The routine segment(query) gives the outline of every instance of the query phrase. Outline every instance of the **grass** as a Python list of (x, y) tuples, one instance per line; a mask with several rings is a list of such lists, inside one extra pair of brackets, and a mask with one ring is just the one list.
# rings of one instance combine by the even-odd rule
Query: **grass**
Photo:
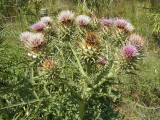
[[(125, 99), (114, 102), (114, 109), (120, 111), (121, 116), (125, 115), (125, 119), (132, 120), (141, 120), (145, 119), (150, 120), (158, 120), (159, 111), (160, 107), (159, 100), (160, 102), (160, 63), (160, 49), (156, 43), (152, 35), (152, 22), (149, 18), (150, 11), (143, 7), (151, 7), (151, 6), (148, 0), (139, 1), (137, 0), (131, 1), (133, 0), (120, 0), (118, 1), (114, 0), (110, 5), (105, 11), (99, 11), (98, 14), (99, 17), (110, 17), (112, 18), (117, 17), (129, 19), (135, 27), (137, 32), (146, 37), (147, 43), (145, 51), (145, 55), (139, 66), (140, 70), (136, 76), (121, 76), (121, 81), (127, 83), (126, 85), (118, 86), (115, 88), (119, 91), (123, 91), (122, 95)], [(9, 45), (14, 48), (7, 48), (8, 50), (3, 54), (8, 54), (9, 56), (5, 56), (7, 62), (14, 61), (15, 64), (17, 59), (17, 61), (23, 61), (25, 57), (17, 55), (16, 51), (24, 51), (23, 48), (18, 47), (19, 45), (19, 34), (22, 30), (18, 22), (16, 22), (11, 24), (5, 29), (4, 33), (6, 37), (6, 41), (3, 43)], [(48, 0), (41, 8), (47, 8), (49, 12), (49, 15), (57, 15), (59, 11), (67, 9), (72, 9), (76, 11), (77, 9), (75, 5), (71, 3), (71, 0), (61, 1)], [(26, 29), (28, 25), (27, 20), (25, 23), (25, 16), (23, 19), (23, 29)], [(15, 49), (15, 51), (11, 50)], [(5, 63), (0, 63), (3, 64)]]

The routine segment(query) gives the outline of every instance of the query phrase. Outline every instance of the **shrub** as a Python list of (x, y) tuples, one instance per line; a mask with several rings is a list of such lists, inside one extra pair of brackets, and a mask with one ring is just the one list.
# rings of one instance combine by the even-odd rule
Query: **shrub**
[[(76, 20), (74, 12), (68, 11), (63, 11), (58, 15), (57, 19), (48, 17), (44, 17), (38, 22), (31, 26), (31, 32), (25, 32), (20, 35), (20, 37), (22, 44), (26, 49), (26, 53), (28, 56), (23, 65), (24, 66), (18, 76), (13, 76), (16, 82), (14, 83), (7, 83), (10, 88), (10, 93), (4, 92), (1, 101), (1, 108), (5, 114), (2, 116), (5, 118), (20, 118), (27, 119), (25, 118), (36, 119), (80, 119), (78, 120), (86, 119), (119, 119), (118, 112), (113, 111), (111, 104), (117, 100), (121, 99), (121, 94), (114, 85), (119, 83), (119, 77), (125, 74), (132, 75), (138, 70), (138, 64), (143, 54), (143, 49), (145, 45), (145, 40), (139, 35), (134, 33), (134, 28), (128, 20), (117, 18), (108, 19), (106, 18), (99, 19), (94, 17), (90, 17), (86, 15), (79, 15)], [(1, 90), (5, 92), (6, 88), (2, 86)]]

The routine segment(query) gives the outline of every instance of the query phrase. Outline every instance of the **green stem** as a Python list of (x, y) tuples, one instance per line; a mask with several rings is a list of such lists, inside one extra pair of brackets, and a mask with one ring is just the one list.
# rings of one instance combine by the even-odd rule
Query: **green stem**
[(35, 84), (34, 77), (34, 63), (31, 63), (30, 70), (30, 77), (29, 81), (33, 86)]
[(85, 102), (83, 101), (82, 100), (80, 104), (79, 115), (78, 120), (83, 120), (84, 114)]
[[(106, 79), (102, 79), (102, 80), (91, 88), (88, 88), (87, 91), (88, 92), (99, 87), (100, 86), (106, 81)], [(110, 71), (107, 76), (107, 79), (110, 79), (114, 77), (114, 70), (113, 72), (114, 68), (114, 64), (113, 64), (110, 70)]]
[[(92, 87), (94, 88), (90, 88), (86, 90), (88, 91), (92, 91), (90, 90), (95, 89), (102, 85), (105, 81), (106, 83), (106, 79), (103, 79), (103, 80), (99, 82), (99, 83), (94, 86)], [(112, 77), (108, 77), (107, 79), (112, 79)]]
[(90, 74), (90, 70), (91, 66), (90, 59), (87, 63), (87, 76), (91, 75)]
[(76, 53), (72, 47), (71, 43), (69, 43), (71, 49), (77, 61), (79, 68), (80, 71), (82, 75), (86, 78), (85, 81), (88, 85), (90, 82), (89, 83), (89, 78), (85, 72), (84, 71), (80, 61)]
[(85, 89), (86, 89), (84, 86), (83, 99), (82, 96), (73, 89), (72, 86), (71, 86), (65, 81), (62, 82), (70, 89), (73, 94), (74, 94), (79, 98), (80, 102), (79, 116), (78, 120), (83, 120), (84, 113), (85, 103)]
[[(82, 97), (83, 97), (82, 100), (81, 102), (80, 100), (80, 107), (79, 112), (79, 116), (78, 120), (83, 120), (85, 108), (85, 103), (87, 95), (88, 96), (86, 91), (87, 91), (88, 86), (86, 82), (84, 80), (84, 85)], [(90, 59), (87, 63), (87, 76), (91, 75), (90, 74), (90, 70), (91, 66)]]

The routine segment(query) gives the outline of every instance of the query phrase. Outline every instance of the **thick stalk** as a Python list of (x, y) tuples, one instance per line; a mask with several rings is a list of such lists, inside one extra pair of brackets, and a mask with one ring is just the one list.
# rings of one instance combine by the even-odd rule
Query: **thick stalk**
[(80, 106), (79, 112), (79, 116), (78, 120), (83, 120), (84, 114), (85, 102), (83, 101), (81, 101)]
[[(88, 85), (85, 83), (87, 82), (84, 82), (83, 95), (82, 94), (83, 98), (82, 101), (80, 103), (79, 116), (78, 120), (83, 120), (85, 109), (85, 105), (87, 94), (86, 89), (87, 91)], [(90, 74), (91, 64), (90, 59), (87, 63), (87, 76), (91, 75)]]
[(82, 95), (83, 97), (81, 101), (80, 102), (80, 106), (79, 104), (80, 108), (79, 111), (79, 115), (78, 120), (83, 120), (85, 109), (85, 105), (87, 93), (86, 94), (87, 85), (88, 84), (84, 83), (83, 94)]

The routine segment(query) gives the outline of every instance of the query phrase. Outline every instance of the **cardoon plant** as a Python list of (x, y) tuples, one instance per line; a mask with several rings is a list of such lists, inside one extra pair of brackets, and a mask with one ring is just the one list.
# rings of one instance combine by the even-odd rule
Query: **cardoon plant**
[[(145, 43), (143, 38), (136, 34), (132, 35), (134, 28), (128, 20), (120, 19), (102, 19), (99, 21), (93, 21), (93, 18), (86, 15), (76, 15), (72, 12), (68, 10), (61, 12), (56, 19), (52, 19), (49, 17), (44, 17), (37, 23), (31, 26), (34, 32), (25, 32), (21, 34), (20, 38), (27, 51), (34, 59), (30, 58), (29, 64), (33, 64), (32, 72), (34, 71), (31, 84), (35, 90), (34, 93), (38, 90), (43, 91), (38, 93), (37, 98), (38, 100), (40, 96), (44, 96), (47, 98), (34, 105), (40, 106), (46, 110), (50, 111), (51, 119), (72, 119), (85, 120), (94, 119), (96, 120), (101, 119), (105, 120), (115, 118), (115, 119), (119, 118), (113, 112), (112, 114), (107, 111), (108, 107), (107, 104), (120, 98), (120, 94), (117, 95), (112, 92), (112, 86), (119, 78), (120, 71), (127, 70), (122, 67), (133, 68), (137, 62), (141, 57), (142, 51)], [(40, 117), (47, 116), (43, 110), (38, 113)], [(49, 27), (53, 28), (48, 30), (45, 28)], [(45, 100), (48, 102), (44, 104)], [(133, 71), (137, 69), (132, 69)]]

